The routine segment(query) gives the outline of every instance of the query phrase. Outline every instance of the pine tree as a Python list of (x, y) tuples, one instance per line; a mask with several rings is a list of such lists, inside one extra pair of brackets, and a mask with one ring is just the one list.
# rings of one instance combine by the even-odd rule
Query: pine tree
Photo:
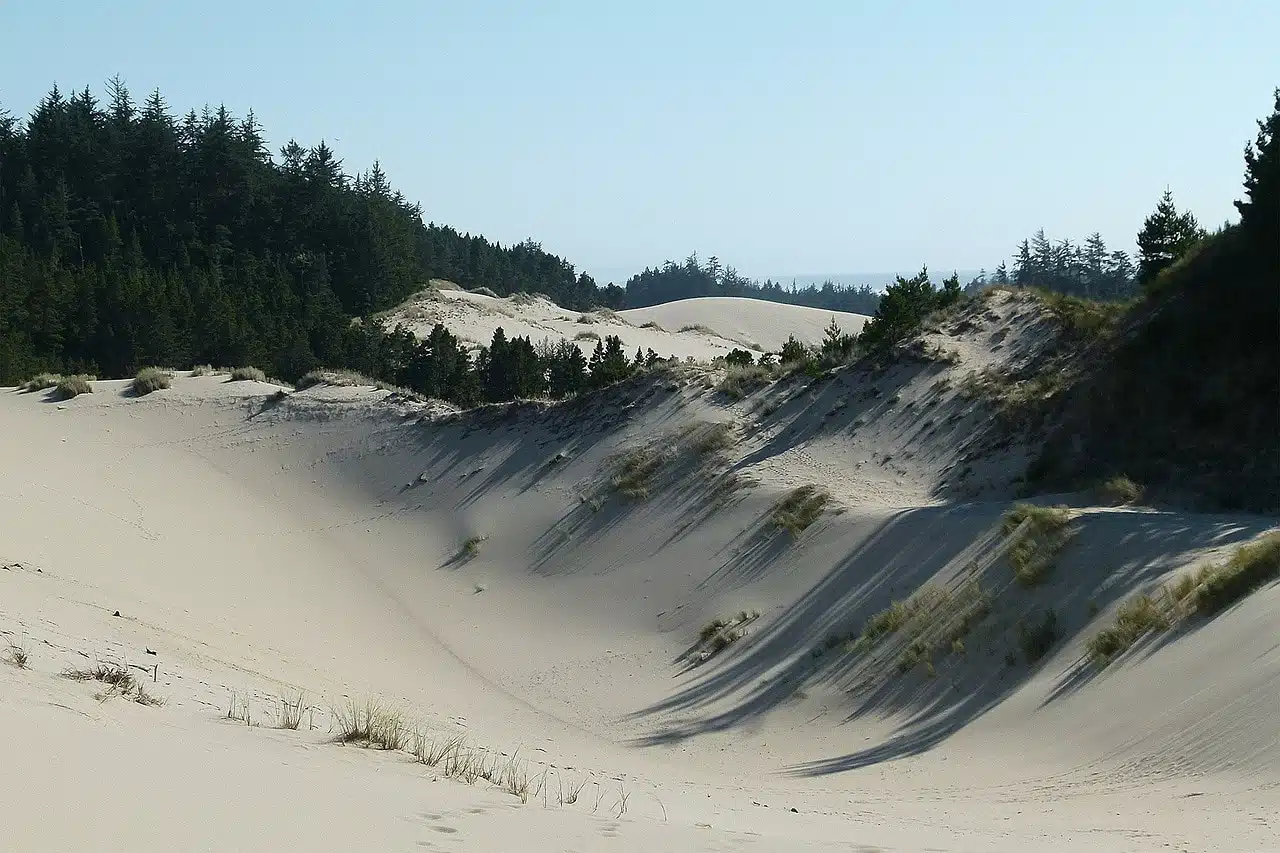
[(1145, 286), (1149, 285), (1161, 272), (1179, 258), (1205, 235), (1191, 212), (1179, 212), (1174, 203), (1171, 191), (1166, 188), (1155, 211), (1146, 218), (1137, 239), (1139, 250), (1139, 281)]
[(1244, 183), (1247, 200), (1236, 201), (1235, 204), (1241, 216), (1241, 224), (1244, 229), (1261, 238), (1264, 249), (1271, 252), (1273, 258), (1280, 253), (1280, 88), (1276, 88), (1273, 113), (1265, 119), (1258, 122), (1259, 131), (1256, 141), (1246, 146), (1245, 154), (1246, 168)]

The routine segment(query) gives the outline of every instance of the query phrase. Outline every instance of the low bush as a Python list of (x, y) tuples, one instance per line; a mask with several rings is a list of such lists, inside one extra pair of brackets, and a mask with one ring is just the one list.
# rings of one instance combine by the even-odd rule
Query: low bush
[(72, 376), (62, 377), (56, 385), (56, 394), (63, 399), (69, 399), (84, 394), (92, 393), (92, 387), (90, 383), (93, 377), (81, 374)]
[(155, 367), (147, 367), (137, 372), (131, 386), (133, 391), (137, 396), (144, 396), (158, 390), (171, 388), (172, 374)]
[(229, 381), (235, 382), (240, 381), (246, 381), (267, 382), (267, 377), (263, 371), (255, 367), (239, 367), (233, 369), (230, 373)]
[(1008, 559), (1014, 571), (1016, 579), (1024, 586), (1034, 586), (1044, 581), (1050, 572), (1057, 557), (1074, 532), (1069, 526), (1070, 514), (1065, 507), (1042, 507), (1029, 504), (1018, 504), (1004, 515), (1002, 523), (1003, 532), (1007, 535), (1017, 534), (1018, 538), (1011, 546), (1008, 552)]
[(772, 516), (773, 524), (787, 531), (794, 537), (798, 537), (822, 515), (826, 505), (830, 500), (830, 494), (813, 485), (805, 485), (792, 490), (775, 508)]

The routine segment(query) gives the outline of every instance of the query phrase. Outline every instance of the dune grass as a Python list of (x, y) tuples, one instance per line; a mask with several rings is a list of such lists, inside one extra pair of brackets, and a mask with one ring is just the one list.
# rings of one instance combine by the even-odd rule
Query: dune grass
[(59, 374), (44, 372), (38, 374), (24, 382), (21, 387), (27, 392), (35, 392), (51, 388), (56, 387), (63, 377)]
[(1144, 636), (1150, 633), (1167, 630), (1171, 624), (1167, 604), (1156, 597), (1145, 593), (1139, 593), (1127, 600), (1119, 609), (1114, 625), (1099, 632), (1087, 641), (1086, 648), (1091, 660), (1101, 668), (1131, 647)]
[(680, 327), (679, 331), (681, 333), (699, 333), (713, 335), (717, 334), (710, 328), (703, 324), (691, 324)]
[(70, 399), (83, 394), (93, 393), (91, 383), (93, 377), (83, 374), (61, 377), (56, 386), (56, 393), (62, 399)]
[(135, 689), (132, 699), (137, 704), (149, 707), (161, 707), (165, 704), (165, 700), (161, 698), (147, 693), (142, 684), (138, 684)]
[(465, 540), (462, 546), (462, 554), (468, 558), (474, 557), (479, 553), (480, 545), (489, 537), (481, 535), (473, 535)]
[(173, 376), (170, 372), (154, 367), (147, 367), (138, 371), (130, 387), (137, 396), (144, 396), (158, 390), (170, 388)]
[(190, 375), (193, 377), (199, 377), (209, 375), (215, 375), (221, 372), (216, 369), (211, 365), (206, 364), (204, 365), (196, 365), (191, 368)]
[(665, 332), (665, 329), (660, 324), (655, 321), (648, 321), (640, 325), (640, 328), (644, 329), (651, 329), (656, 331)]
[(663, 453), (651, 448), (636, 448), (623, 455), (620, 459), (612, 481), (615, 490), (631, 500), (643, 500), (649, 497), (652, 477), (662, 466), (664, 459)]
[(574, 340), (600, 340), (599, 334), (593, 331), (583, 331), (576, 334), (575, 333)]
[(1210, 618), (1270, 582), (1280, 579), (1280, 532), (1274, 532), (1239, 547), (1226, 562), (1207, 564), (1179, 576), (1152, 593), (1138, 593), (1126, 601), (1119, 609), (1114, 623), (1088, 639), (1086, 646), (1090, 659), (1100, 668), (1104, 667), (1147, 635), (1168, 630), (1178, 622), (1195, 614)]
[(29, 654), (24, 645), (14, 643), (10, 640), (5, 656), (6, 661), (11, 665), (18, 669), (26, 669), (29, 662)]
[[(1036, 586), (1046, 580), (1052, 569), (1058, 555), (1075, 532), (1069, 527), (1070, 513), (1065, 507), (1042, 507), (1024, 503), (1017, 505), (1004, 514), (1001, 530), (1007, 535), (1012, 535), (1023, 529), (1008, 551), (1007, 557), (1019, 583), (1028, 587)], [(1023, 522), (1027, 522), (1026, 528), (1022, 529)]]
[(719, 654), (733, 644), (746, 636), (745, 626), (759, 617), (759, 611), (748, 611), (744, 610), (732, 617), (715, 619), (702, 628), (699, 633), (698, 646), (695, 656), (698, 663), (702, 663)]
[(1211, 615), (1224, 609), (1269, 582), (1280, 579), (1280, 531), (1267, 535), (1252, 543), (1240, 547), (1226, 563), (1210, 566), (1197, 573), (1197, 583), (1193, 593), (1194, 606), (1201, 614)]
[(813, 485), (805, 485), (792, 490), (775, 508), (772, 515), (774, 525), (785, 530), (797, 538), (821, 516), (831, 497), (828, 493)]
[(119, 689), (124, 693), (132, 690), (136, 682), (125, 666), (115, 663), (110, 664), (97, 664), (89, 668), (69, 668), (62, 673), (64, 677), (72, 680), (81, 681), (94, 680)]
[(385, 707), (376, 701), (369, 698), (362, 707), (353, 700), (333, 710), (333, 719), (338, 731), (335, 740), (340, 743), (351, 744), (391, 751), (404, 749), (409, 742), (409, 733), (401, 713)]
[(1096, 487), (1095, 493), (1101, 502), (1111, 505), (1129, 505), (1141, 501), (1145, 489), (1127, 476), (1118, 475), (1108, 479)]
[(280, 697), (281, 708), (279, 713), (276, 727), (280, 729), (293, 730), (299, 730), (304, 712), (307, 708), (305, 694), (299, 692), (290, 697)]
[(730, 420), (710, 423), (704, 422), (691, 425), (684, 432), (683, 438), (687, 441), (687, 445), (694, 454), (701, 457), (726, 450), (734, 445), (736, 424)]
[(734, 399), (741, 399), (747, 396), (753, 391), (765, 386), (772, 380), (774, 373), (770, 368), (757, 365), (731, 365), (727, 368), (726, 373), (717, 386), (717, 390)]
[(231, 370), (229, 380), (230, 382), (245, 381), (267, 382), (267, 378), (264, 372), (258, 368), (249, 366), (250, 367), (238, 367)]

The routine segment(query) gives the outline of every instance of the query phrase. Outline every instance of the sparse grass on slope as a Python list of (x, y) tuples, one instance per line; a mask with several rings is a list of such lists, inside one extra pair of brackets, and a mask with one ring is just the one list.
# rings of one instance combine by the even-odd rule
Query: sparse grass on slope
[(770, 382), (774, 374), (770, 368), (757, 365), (730, 365), (718, 386), (719, 391), (734, 399), (742, 399), (753, 391), (766, 385)]
[(1088, 640), (1087, 647), (1091, 660), (1099, 667), (1105, 666), (1147, 634), (1167, 630), (1178, 621), (1196, 613), (1209, 618), (1270, 582), (1280, 579), (1280, 532), (1274, 532), (1238, 548), (1225, 563), (1208, 564), (1178, 577), (1154, 593), (1138, 593), (1124, 603), (1119, 610), (1114, 624)]
[(159, 368), (153, 367), (146, 367), (138, 371), (130, 387), (137, 396), (144, 396), (158, 390), (171, 388), (172, 374)]
[(813, 485), (805, 485), (792, 490), (774, 509), (772, 517), (773, 523), (778, 527), (786, 530), (794, 537), (798, 537), (821, 516), (831, 497), (828, 493)]
[(644, 500), (649, 496), (652, 476), (656, 473), (663, 463), (663, 455), (657, 450), (650, 448), (637, 448), (623, 455), (620, 460), (612, 481), (614, 489), (631, 500)]
[(699, 647), (694, 656), (698, 663), (702, 663), (719, 654), (731, 645), (746, 636), (745, 626), (759, 617), (759, 611), (742, 611), (733, 617), (716, 619), (702, 628), (699, 634)]
[(16, 644), (10, 641), (5, 655), (7, 662), (19, 669), (24, 669), (28, 666), (29, 656), (28, 652), (24, 645)]
[(1007, 555), (1018, 582), (1025, 586), (1034, 586), (1043, 582), (1051, 571), (1058, 555), (1074, 532), (1069, 526), (1070, 512), (1064, 507), (1041, 507), (1029, 504), (1018, 504), (1004, 515), (1002, 528), (1005, 535), (1018, 535)]
[(92, 387), (90, 383), (94, 377), (88, 375), (81, 374), (77, 375), (62, 377), (56, 387), (56, 394), (63, 399), (70, 399), (82, 394), (92, 393)]

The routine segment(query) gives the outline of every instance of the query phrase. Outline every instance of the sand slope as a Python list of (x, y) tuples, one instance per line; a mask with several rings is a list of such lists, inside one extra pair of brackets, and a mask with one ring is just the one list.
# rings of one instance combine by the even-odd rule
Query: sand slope
[[(94, 394), (59, 403), (44, 395), (0, 391), (0, 506), (0, 632), (30, 651), (28, 670), (0, 664), (0, 723), (9, 734), (4, 760), (17, 783), (0, 803), (7, 844), (18, 850), (891, 850), (1274, 850), (1280, 759), (1274, 708), (1280, 707), (1280, 588), (1264, 589), (1222, 615), (1144, 644), (1100, 674), (1082, 661), (1083, 644), (1128, 595), (1273, 528), (1275, 518), (1102, 508), (1070, 495), (1078, 531), (1047, 584), (1029, 591), (1010, 586), (998, 529), (1026, 450), (984, 445), (982, 404), (954, 391), (965, 369), (1035, 357), (1046, 329), (1025, 303), (999, 301), (991, 308), (1006, 331), (992, 344), (988, 327), (942, 330), (959, 362), (908, 361), (889, 371), (786, 381), (738, 402), (715, 391), (715, 375), (691, 367), (640, 378), (559, 406), (531, 402), (454, 414), (371, 389), (316, 387), (275, 400), (272, 386), (179, 376), (171, 389), (136, 400), (121, 382), (96, 382)], [(823, 641), (930, 582), (945, 585), (978, 564), (1000, 599), (960, 654), (938, 658), (936, 675), (887, 676), (883, 660), (828, 651)], [(332, 744), (331, 707), (375, 696), (433, 737), (466, 734), (471, 743), (526, 761), (531, 776), (550, 780), (526, 803), (483, 782), (468, 786), (398, 754)], [(97, 660), (126, 663), (166, 705), (148, 709), (58, 674)], [(834, 500), (796, 541), (769, 523), (778, 500), (805, 483), (825, 487)], [(1064, 633), (1042, 662), (1006, 664), (1020, 621), (1053, 606)], [(688, 654), (704, 624), (742, 610), (759, 611), (743, 639), (700, 666)], [(629, 500), (613, 486), (620, 458), (648, 448), (662, 454), (642, 500)], [(272, 729), (282, 698), (303, 692), (311, 710), (300, 732)], [(696, 449), (712, 424), (727, 423), (731, 441), (720, 451)], [(250, 705), (255, 726), (225, 719), (233, 697)], [(580, 800), (561, 805), (562, 790), (582, 782)]]
[(495, 330), (502, 327), (507, 337), (528, 336), (533, 342), (569, 340), (577, 343), (588, 356), (598, 340), (611, 334), (621, 338), (628, 354), (652, 348), (659, 356), (708, 361), (738, 348), (777, 352), (791, 334), (806, 343), (820, 343), (826, 326), (834, 316), (846, 333), (859, 331), (868, 318), (860, 315), (778, 304), (743, 298), (708, 298), (683, 300), (655, 307), (616, 312), (579, 312), (561, 308), (545, 297), (520, 295), (504, 298), (437, 286), (420, 293), (384, 316), (391, 325), (403, 323), (423, 337), (439, 322), (472, 345), (488, 345)]

